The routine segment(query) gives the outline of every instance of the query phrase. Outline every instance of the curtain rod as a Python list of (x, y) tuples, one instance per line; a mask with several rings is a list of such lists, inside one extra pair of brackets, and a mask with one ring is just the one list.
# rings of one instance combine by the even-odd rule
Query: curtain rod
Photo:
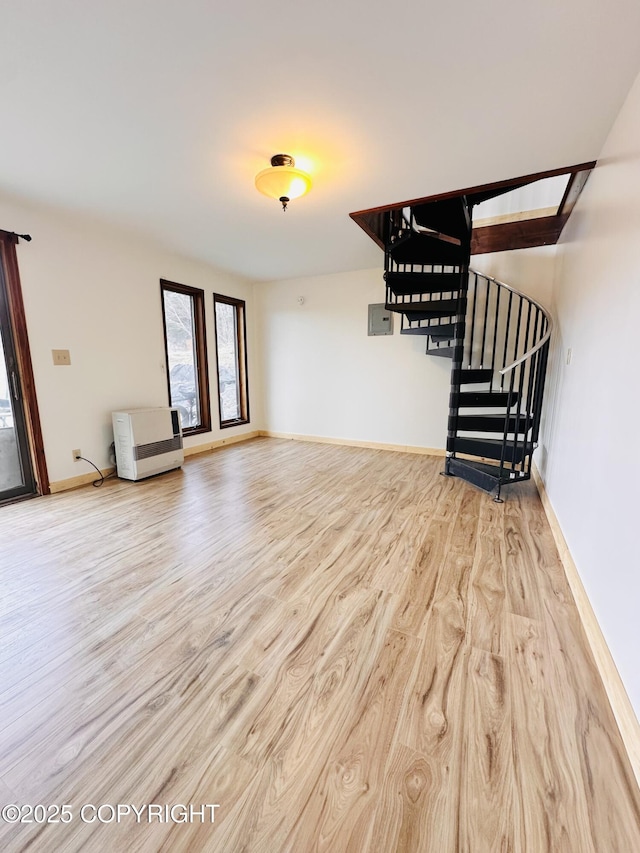
[(18, 239), (22, 239), (27, 242), (30, 242), (32, 239), (31, 235), (27, 234), (20, 234), (11, 231), (7, 231), (0, 229), (0, 234), (10, 238), (14, 238), (13, 242), (18, 242)]

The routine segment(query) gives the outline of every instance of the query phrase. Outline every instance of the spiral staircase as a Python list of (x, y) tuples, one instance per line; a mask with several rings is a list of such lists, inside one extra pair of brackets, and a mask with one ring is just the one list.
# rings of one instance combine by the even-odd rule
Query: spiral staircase
[[(426, 355), (452, 359), (445, 475), (461, 478), (490, 493), (500, 502), (503, 487), (530, 478), (533, 453), (538, 441), (552, 322), (549, 313), (533, 299), (503, 283), (470, 268), (471, 255), (555, 244), (596, 162), (590, 162), (438, 195), (352, 213), (351, 217), (385, 252), (386, 309), (401, 314), (401, 334), (422, 336), (426, 341)], [(515, 219), (508, 216), (498, 223), (471, 225), (474, 207), (509, 192), (560, 177), (564, 190), (555, 207), (526, 212)]]
[(495, 495), (499, 502), (503, 486), (530, 478), (532, 456), (538, 437), (552, 318), (540, 304), (504, 284), (470, 269), (471, 233), (471, 206), (466, 196), (389, 211), (386, 231), (385, 260), (386, 308), (402, 315), (401, 334), (425, 336), (427, 355), (452, 359), (445, 474), (460, 477)]

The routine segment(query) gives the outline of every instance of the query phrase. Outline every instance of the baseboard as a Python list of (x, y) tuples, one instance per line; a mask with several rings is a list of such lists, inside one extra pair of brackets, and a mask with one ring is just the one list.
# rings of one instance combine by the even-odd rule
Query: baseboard
[(253, 431), (234, 435), (189, 447), (184, 447), (184, 454), (185, 458), (209, 452), (218, 448), (245, 441), (258, 437), (264, 433), (258, 430)]
[(267, 437), (326, 444), (357, 447), (361, 448), (437, 456), (445, 457), (445, 450), (441, 449), (407, 445), (400, 445), (338, 438), (287, 433), (265, 430), (258, 431), (260, 436)]
[[(50, 483), (50, 491), (52, 494), (70, 490), (85, 486), (93, 482), (98, 479), (97, 471), (95, 471), (58, 481), (54, 481)], [(114, 472), (115, 468), (111, 467), (110, 468), (102, 469), (100, 473), (105, 477)]]
[(565, 572), (598, 670), (604, 686), (637, 781), (640, 787), (640, 725), (623, 683), (596, 617), (565, 539), (558, 519), (552, 506), (539, 470), (533, 464), (532, 472)]

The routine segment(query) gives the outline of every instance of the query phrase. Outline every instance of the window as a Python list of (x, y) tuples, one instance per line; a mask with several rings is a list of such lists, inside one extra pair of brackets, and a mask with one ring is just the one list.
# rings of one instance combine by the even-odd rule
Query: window
[(204, 291), (165, 280), (161, 280), (161, 288), (169, 397), (170, 404), (178, 409), (184, 434), (193, 434), (210, 431), (211, 424), (204, 313)]
[(220, 421), (221, 428), (232, 426), (249, 422), (249, 411), (247, 377), (245, 301), (214, 294), (214, 311), (218, 378)]

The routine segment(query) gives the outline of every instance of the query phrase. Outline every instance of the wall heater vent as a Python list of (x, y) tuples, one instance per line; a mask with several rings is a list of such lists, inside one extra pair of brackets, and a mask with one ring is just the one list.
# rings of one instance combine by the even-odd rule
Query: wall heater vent
[(181, 450), (183, 446), (181, 436), (176, 436), (172, 438), (137, 446), (133, 448), (135, 461), (151, 458), (174, 450)]

